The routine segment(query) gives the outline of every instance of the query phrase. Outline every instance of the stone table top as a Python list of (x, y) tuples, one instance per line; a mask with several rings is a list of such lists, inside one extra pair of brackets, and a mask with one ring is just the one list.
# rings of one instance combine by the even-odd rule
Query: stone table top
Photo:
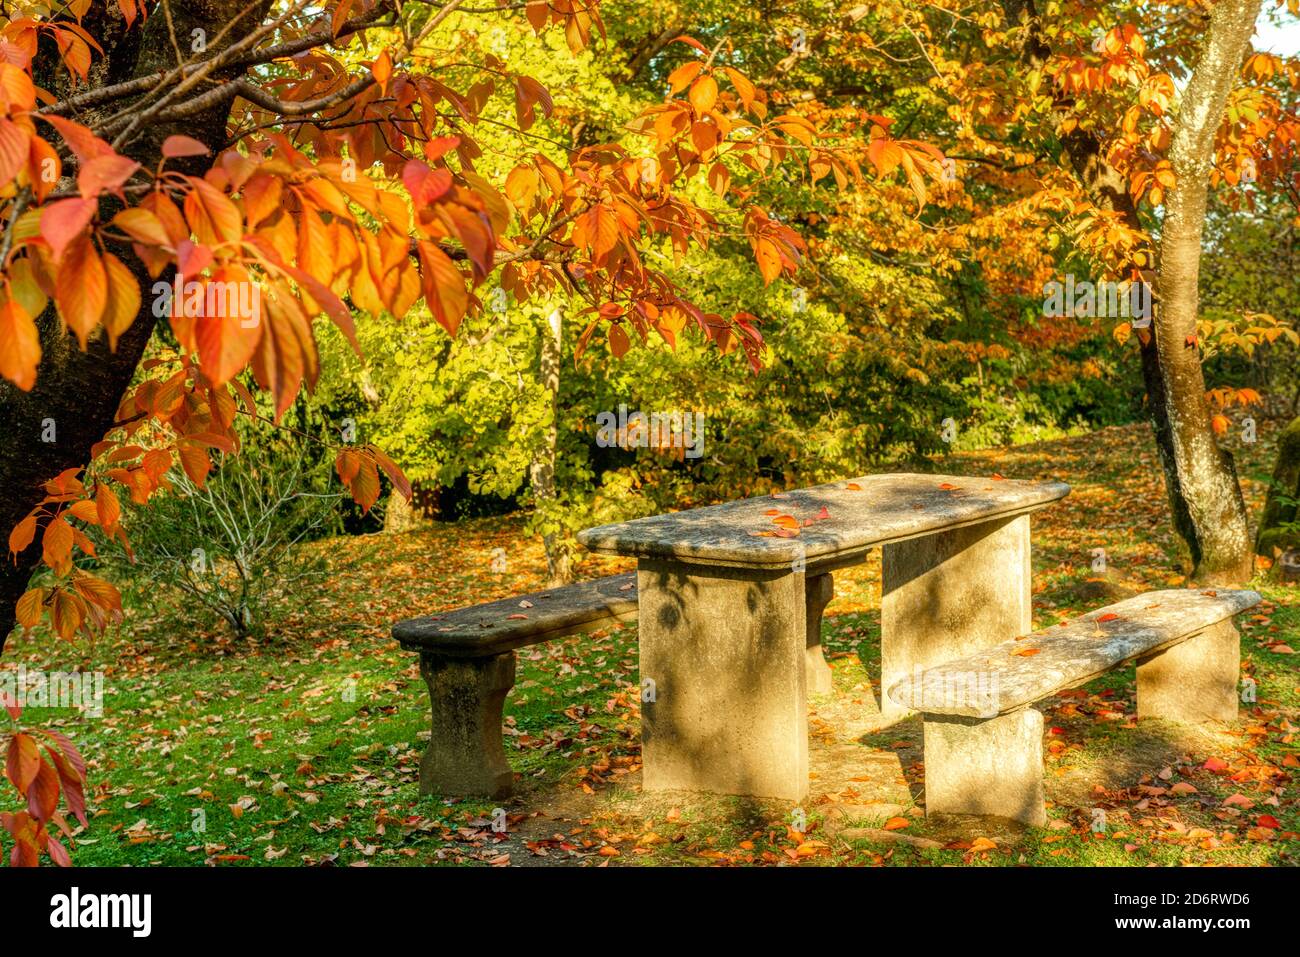
[(1066, 496), (1071, 488), (1062, 482), (908, 473), (893, 473), (862, 476), (798, 490), (643, 518), (584, 530), (577, 535), (578, 541), (593, 552), (693, 563), (769, 569), (803, 560), (810, 569), (860, 560), (871, 547), (915, 538), (958, 527), (1034, 511)]

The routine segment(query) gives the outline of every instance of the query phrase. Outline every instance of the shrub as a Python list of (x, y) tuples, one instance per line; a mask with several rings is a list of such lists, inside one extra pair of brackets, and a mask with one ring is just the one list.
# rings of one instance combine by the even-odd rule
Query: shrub
[(175, 588), (224, 621), (239, 639), (259, 632), (268, 598), (288, 590), (302, 590), (325, 575), (324, 560), (299, 546), (335, 529), (343, 492), (331, 489), (329, 479), (303, 442), (295, 448), (283, 439), (258, 436), (235, 455), (224, 455), (201, 487), (180, 471), (169, 475), (171, 488), (152, 499), (147, 509), (131, 509), (127, 517), (133, 554), (106, 543), (101, 551), (136, 588), (167, 585)]

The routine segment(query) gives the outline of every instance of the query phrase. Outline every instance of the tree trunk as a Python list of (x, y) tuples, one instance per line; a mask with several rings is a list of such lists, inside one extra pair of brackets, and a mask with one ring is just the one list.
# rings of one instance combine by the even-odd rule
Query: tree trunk
[(419, 527), (421, 523), (413, 502), (408, 502), (400, 492), (393, 490), (388, 496), (385, 503), (383, 533), (388, 534), (398, 534), (407, 532)]
[[(1205, 482), (1190, 485), (1180, 466), (1173, 414), (1175, 394), (1181, 397), (1188, 383), (1182, 382), (1177, 393), (1171, 392), (1157, 339), (1151, 330), (1138, 330), (1137, 334), (1149, 418), (1164, 477), (1174, 530), (1185, 547), (1193, 577), (1211, 580), (1219, 578), (1223, 551), (1217, 544), (1208, 549), (1220, 558), (1207, 562), (1207, 534), (1202, 517), (1206, 510), (1193, 508), (1192, 496), (1205, 493)], [(1073, 101), (1059, 98), (1055, 108), (1059, 135), (1068, 164), (1097, 207), (1118, 213), (1129, 228), (1143, 229), (1125, 177), (1106, 161), (1102, 141), (1094, 132), (1075, 126), (1068, 132), (1059, 132), (1059, 123), (1067, 117)], [(1009, 22), (1022, 24), (1026, 31), (1021, 53), (1022, 62), (1036, 70), (1045, 66), (1051, 54), (1033, 0), (1003, 0), (1003, 11)], [(1246, 513), (1230, 454), (1219, 451), (1231, 488), (1221, 488), (1223, 477), (1210, 482), (1214, 495), (1227, 505), (1231, 528), (1246, 525)], [(1143, 281), (1154, 287), (1157, 316), (1163, 288), (1151, 268), (1140, 269)], [(1249, 541), (1246, 537), (1246, 550), (1226, 565), (1236, 567), (1235, 576), (1244, 567), (1249, 578)], [(1201, 385), (1200, 400), (1204, 406), (1204, 391), (1198, 351), (1191, 349), (1191, 356), (1179, 356), (1184, 362), (1193, 358)], [(1217, 448), (1210, 430), (1207, 407), (1204, 422), (1211, 446)], [(1222, 114), (1222, 101), (1211, 125), (1211, 136)], [(1202, 222), (1204, 210), (1204, 180), (1202, 184)], [(1237, 514), (1232, 516), (1234, 499), (1238, 503)], [(1236, 75), (1234, 64), (1227, 89)], [(1199, 223), (1196, 249), (1199, 263)]]
[[(535, 506), (543, 508), (556, 499), (555, 473), (558, 437), (558, 402), (562, 353), (562, 313), (558, 307), (547, 318), (542, 332), (540, 350), (540, 378), (547, 394), (548, 414), (542, 443), (534, 452), (529, 471), (530, 482)], [(548, 578), (551, 586), (569, 583), (572, 579), (571, 558), (567, 544), (559, 533), (551, 531), (542, 534), (548, 565)]]
[(1256, 542), (1256, 553), (1275, 561), (1280, 553), (1300, 549), (1300, 507), (1296, 506), (1300, 498), (1300, 418), (1297, 418), (1284, 430), (1278, 443), (1277, 460), (1261, 517)]
[[(0, 526), (4, 537), (45, 496), (40, 485), (66, 469), (88, 465), (90, 448), (113, 425), (119, 404), (152, 333), (155, 321), (149, 291), (153, 283), (129, 247), (113, 249), (132, 269), (142, 288), (143, 305), (134, 323), (118, 341), (116, 353), (110, 353), (103, 335), (97, 337), (83, 354), (50, 305), (37, 320), (43, 354), (35, 387), (26, 393), (0, 379), (0, 422), (4, 422), (10, 440), (0, 447)], [(119, 82), (175, 66), (167, 18), (158, 14), (128, 30), (115, 6), (95, 4), (81, 23), (104, 49), (104, 58), (95, 57), (89, 80), (90, 87)], [(230, 101), (181, 121), (150, 123), (120, 151), (151, 169), (158, 165), (163, 140), (178, 132), (199, 139), (215, 151), (224, 141)], [(200, 0), (172, 6), (171, 19), (177, 36), (190, 37), (195, 29), (213, 37), (249, 5), (243, 0)], [(14, 609), (41, 554), (36, 544), (0, 568), (0, 651), (15, 622)], [(73, 93), (52, 44), (43, 38), (33, 67), (37, 83), (61, 98)], [(169, 161), (169, 168), (197, 175), (211, 162), (210, 156)], [(263, 19), (270, 0), (260, 0), (242, 21), (253, 27)], [(58, 188), (75, 188), (75, 172), (68, 163)], [(94, 109), (77, 114), (80, 123), (92, 122), (100, 116)], [(110, 213), (116, 201), (105, 200), (100, 212)], [(103, 108), (105, 113), (117, 111), (123, 104), (115, 103)], [(170, 282), (171, 269), (160, 278)]]
[(1190, 512), (1191, 535), (1187, 537), (1194, 577), (1203, 582), (1239, 583), (1248, 580), (1254, 570), (1246, 509), (1231, 456), (1219, 447), (1212, 429), (1197, 335), (1199, 308), (1198, 280), (1210, 172), (1213, 160), (1215, 138), (1230, 92), (1236, 84), (1262, 0), (1221, 0), (1212, 7), (1208, 32), (1197, 64), (1182, 96), (1169, 153), (1177, 184), (1167, 192), (1161, 236), (1158, 281), (1159, 301), (1153, 323), (1159, 358), (1172, 454), (1164, 466), (1171, 486), (1176, 485)]

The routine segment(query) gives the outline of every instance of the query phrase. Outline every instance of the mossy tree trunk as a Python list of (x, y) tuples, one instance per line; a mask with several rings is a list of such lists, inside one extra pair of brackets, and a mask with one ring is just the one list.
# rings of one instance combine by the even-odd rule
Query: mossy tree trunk
[[(1247, 516), (1231, 455), (1218, 447), (1211, 428), (1198, 349), (1186, 337), (1195, 335), (1200, 247), (1213, 139), (1227, 98), (1237, 78), (1260, 5), (1259, 0), (1226, 0), (1215, 6), (1201, 58), (1183, 96), (1171, 160), (1180, 165), (1179, 184), (1167, 204), (1166, 225), (1160, 236), (1160, 273), (1144, 265), (1139, 269), (1143, 281), (1157, 285), (1155, 331), (1141, 330), (1137, 336), (1150, 417), (1175, 530), (1187, 554), (1193, 577), (1205, 581), (1244, 581), (1252, 574)], [(1102, 137), (1072, 122), (1076, 104), (1070, 96), (1059, 92), (1053, 109), (1063, 158), (1097, 207), (1117, 213), (1129, 228), (1145, 230), (1129, 191), (1126, 176), (1108, 161)], [(1052, 53), (1035, 0), (1002, 0), (1006, 20), (1024, 27), (1021, 61), (1033, 69), (1044, 70)]]
[(1168, 191), (1160, 239), (1158, 286), (1159, 301), (1153, 323), (1173, 455), (1164, 461), (1167, 486), (1178, 488), (1188, 507), (1190, 527), (1180, 531), (1189, 549), (1194, 577), (1203, 582), (1240, 583), (1252, 577), (1253, 565), (1245, 505), (1231, 455), (1219, 447), (1212, 429), (1199, 346), (1199, 273), (1210, 174), (1213, 163), (1215, 138), (1230, 93), (1237, 83), (1262, 0), (1223, 0), (1213, 7), (1201, 53), (1183, 94), (1175, 122), (1169, 158), (1178, 182)]
[(1283, 432), (1278, 445), (1277, 460), (1261, 518), (1256, 543), (1256, 553), (1275, 560), (1283, 553), (1300, 549), (1300, 476), (1300, 418), (1296, 418)]

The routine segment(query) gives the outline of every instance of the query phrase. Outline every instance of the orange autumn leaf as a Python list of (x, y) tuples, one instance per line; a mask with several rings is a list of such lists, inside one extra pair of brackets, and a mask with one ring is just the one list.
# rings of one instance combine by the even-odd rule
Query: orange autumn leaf
[(209, 245), (238, 240), (243, 233), (240, 211), (224, 192), (205, 179), (187, 176), (184, 180), (192, 187), (184, 198), (183, 207), (185, 216), (199, 243)]
[(695, 80), (690, 89), (689, 96), (690, 103), (697, 113), (702, 114), (709, 112), (717, 102), (718, 92), (717, 82), (710, 76), (704, 75)]
[(371, 72), (382, 91), (387, 96), (389, 80), (392, 74), (393, 65), (389, 51), (385, 48), (371, 65)]
[(27, 629), (33, 628), (40, 620), (43, 610), (46, 593), (45, 588), (37, 587), (25, 592), (16, 604), (15, 614), (18, 624)]
[(42, 353), (37, 327), (33, 320), (15, 299), (7, 299), (0, 307), (0, 374), (23, 391), (30, 391), (36, 383), (37, 371)]
[(46, 526), (42, 535), (42, 558), (58, 574), (66, 574), (71, 565), (71, 552), (73, 544), (73, 529), (62, 517), (55, 517)]
[(114, 254), (106, 252), (103, 256), (107, 285), (107, 301), (102, 317), (102, 322), (110, 344), (110, 350), (115, 350), (119, 338), (137, 319), (142, 302), (140, 288), (136, 278), (125, 264)]
[(610, 349), (615, 358), (622, 358), (630, 348), (631, 343), (629, 337), (620, 324), (615, 323), (610, 325), (608, 333), (608, 338)]
[(82, 234), (70, 243), (61, 261), (55, 282), (54, 297), (61, 317), (76, 335), (82, 349), (86, 348), (90, 334), (104, 314), (108, 301), (108, 276), (102, 258), (87, 235)]

